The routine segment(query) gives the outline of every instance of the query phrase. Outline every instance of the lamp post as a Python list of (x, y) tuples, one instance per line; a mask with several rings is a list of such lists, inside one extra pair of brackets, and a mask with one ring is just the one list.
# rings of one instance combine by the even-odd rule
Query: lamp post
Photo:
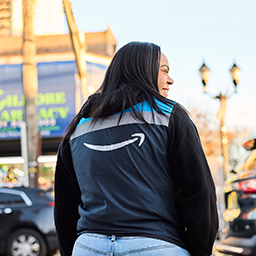
[[(228, 93), (224, 94), (220, 93), (220, 94), (215, 96), (209, 95), (214, 99), (218, 99), (220, 102), (220, 107), (217, 113), (217, 118), (220, 122), (221, 123), (220, 128), (221, 142), (223, 161), (223, 168), (225, 176), (227, 179), (228, 171), (228, 140), (226, 133), (227, 132), (227, 128), (225, 125), (225, 117), (227, 100), (235, 93), (237, 93), (237, 86), (239, 82), (239, 80), (241, 76), (241, 71), (237, 66), (235, 62), (230, 70), (230, 71), (234, 86), (234, 93), (229, 95), (228, 94)], [(200, 69), (199, 70), (202, 81), (204, 93), (208, 94), (207, 87), (208, 82), (210, 74), (210, 69), (203, 63)]]

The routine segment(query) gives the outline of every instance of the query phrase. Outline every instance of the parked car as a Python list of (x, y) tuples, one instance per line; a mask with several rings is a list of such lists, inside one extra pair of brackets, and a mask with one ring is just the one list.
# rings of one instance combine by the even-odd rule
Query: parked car
[(222, 254), (215, 254), (218, 255), (249, 255), (256, 256), (256, 139), (245, 142), (244, 147), (248, 150), (244, 157), (232, 172), (225, 182), (225, 199), (226, 209), (223, 215), (226, 225), (224, 229), (224, 234), (221, 236), (220, 241), (216, 247), (217, 251)]
[(16, 187), (12, 188), (2, 188), (0, 190), (0, 254), (7, 254), (10, 256), (28, 256), (32, 255), (39, 256), (49, 256), (55, 254), (58, 248), (53, 215), (53, 210), (54, 202), (53, 197), (50, 193), (37, 188)]

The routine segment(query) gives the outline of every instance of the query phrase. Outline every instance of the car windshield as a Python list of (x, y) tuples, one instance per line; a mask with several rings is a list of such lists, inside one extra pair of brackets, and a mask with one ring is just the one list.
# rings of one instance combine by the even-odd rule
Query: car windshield
[(256, 150), (251, 150), (253, 151), (248, 151), (238, 164), (234, 170), (237, 174), (238, 173), (243, 171), (256, 170)]
[(49, 192), (45, 192), (45, 196), (52, 201), (54, 201), (54, 199), (53, 195)]

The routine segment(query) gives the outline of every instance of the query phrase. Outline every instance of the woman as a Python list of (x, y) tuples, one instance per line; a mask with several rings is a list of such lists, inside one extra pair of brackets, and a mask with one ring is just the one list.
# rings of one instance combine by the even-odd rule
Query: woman
[(120, 49), (115, 55), (106, 73), (103, 83), (98, 92), (91, 96), (67, 128), (67, 132), (59, 149), (55, 177), (55, 220), (60, 251), (62, 256), (99, 255), (140, 255), (155, 256), (159, 255), (200, 256), (210, 255), (218, 226), (215, 189), (208, 165), (204, 155), (196, 128), (184, 109), (177, 103), (166, 99), (169, 87), (173, 82), (169, 75), (169, 65), (165, 55), (161, 53), (159, 46), (151, 43), (131, 42)]

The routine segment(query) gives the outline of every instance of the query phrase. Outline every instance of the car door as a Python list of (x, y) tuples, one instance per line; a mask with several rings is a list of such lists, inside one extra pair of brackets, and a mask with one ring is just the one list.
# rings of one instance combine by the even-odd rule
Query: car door
[(9, 194), (4, 192), (0, 191), (0, 240), (2, 240), (2, 239), (5, 235), (8, 230), (9, 226), (10, 225), (12, 221), (11, 220), (12, 216), (10, 215), (12, 211), (10, 207), (9, 206)]
[(22, 196), (22, 192), (17, 190), (7, 189), (2, 188), (1, 190), (0, 188), (0, 239), (5, 236), (6, 233), (14, 226), (20, 221), (20, 217), (22, 213), (22, 208), (27, 205)]

